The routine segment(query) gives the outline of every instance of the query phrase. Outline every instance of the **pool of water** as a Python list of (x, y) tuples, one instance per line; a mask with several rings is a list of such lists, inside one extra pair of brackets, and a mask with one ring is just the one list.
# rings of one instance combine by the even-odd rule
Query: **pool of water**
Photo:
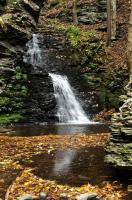
[(109, 132), (109, 129), (108, 124), (99, 123), (81, 124), (63, 124), (55, 123), (57, 124), (52, 124), (34, 125), (18, 125), (16, 126), (3, 128), (2, 126), (0, 129), (0, 135), (17, 136), (27, 136), (25, 137), (32, 136), (36, 136), (52, 134), (59, 134), (63, 135), (70, 134), (80, 134), (78, 133), (84, 134), (82, 133), (86, 134), (93, 133), (91, 134), (101, 133), (105, 133)]
[(25, 160), (19, 162), (22, 164), (35, 169), (34, 174), (44, 179), (52, 180), (56, 180), (59, 184), (66, 184), (74, 186), (80, 186), (83, 184), (87, 184), (88, 182), (94, 185), (102, 185), (107, 182), (106, 181), (110, 182), (116, 180), (116, 175), (115, 170), (113, 170), (110, 166), (105, 163), (104, 162), (104, 157), (105, 153), (102, 147), (92, 147), (88, 148), (84, 147), (85, 148), (81, 148), (75, 149), (76, 148), (70, 149), (60, 150), (56, 150), (51, 153), (46, 153), (31, 157), (32, 162), (26, 163), (25, 164)]

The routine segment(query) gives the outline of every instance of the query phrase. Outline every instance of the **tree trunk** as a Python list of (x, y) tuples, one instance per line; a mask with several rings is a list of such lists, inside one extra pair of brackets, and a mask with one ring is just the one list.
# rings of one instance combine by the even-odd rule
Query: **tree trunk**
[(129, 67), (130, 75), (132, 75), (132, 0), (131, 1), (131, 10), (129, 23), (128, 34), (128, 44), (127, 49), (128, 47), (127, 52), (128, 66)]
[(111, 0), (107, 0), (107, 46), (110, 46), (111, 42)]
[(107, 46), (110, 46), (111, 42), (111, 40), (115, 40), (116, 36), (116, 0), (107, 0)]
[(115, 40), (116, 38), (116, 0), (111, 0), (111, 40)]
[(78, 25), (78, 21), (77, 12), (77, 0), (73, 0), (73, 23), (76, 25)]

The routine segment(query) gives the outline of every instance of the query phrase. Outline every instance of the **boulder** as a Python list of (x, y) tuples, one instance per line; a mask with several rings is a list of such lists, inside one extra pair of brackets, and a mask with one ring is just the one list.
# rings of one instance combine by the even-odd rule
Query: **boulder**
[(60, 198), (58, 199), (63, 200), (68, 200), (69, 198), (68, 194), (64, 193), (61, 193), (60, 196)]
[(96, 193), (91, 193), (93, 192), (89, 193), (91, 192), (87, 193), (81, 194), (76, 197), (76, 200), (99, 200), (98, 194)]
[(39, 12), (40, 10), (40, 8), (37, 4), (30, 0), (23, 0), (24, 4), (30, 7), (30, 9), (31, 9), (35, 12)]
[(36, 197), (32, 196), (28, 194), (27, 194), (23, 195), (23, 196), (18, 199), (20, 200), (40, 200)]
[(40, 195), (40, 200), (45, 200), (47, 198), (47, 194), (43, 192), (41, 192)]

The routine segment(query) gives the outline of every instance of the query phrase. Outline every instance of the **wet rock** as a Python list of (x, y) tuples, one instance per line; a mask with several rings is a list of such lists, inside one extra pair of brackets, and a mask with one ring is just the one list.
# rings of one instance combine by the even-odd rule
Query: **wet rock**
[(98, 194), (96, 193), (86, 193), (84, 194), (78, 195), (76, 198), (76, 200), (99, 200)]
[(20, 200), (39, 200), (39, 198), (31, 196), (32, 195), (27, 194), (23, 195), (23, 196), (18, 199)]
[(23, 0), (24, 4), (28, 5), (33, 11), (38, 12), (39, 12), (40, 8), (39, 6), (32, 1), (28, 0)]
[(10, 68), (13, 68), (14, 64), (14, 61), (10, 58), (2, 58), (0, 64), (0, 71), (5, 71), (3, 70), (7, 71), (7, 70), (10, 65)]
[(47, 1), (49, 5), (49, 7), (50, 7), (54, 6), (59, 3), (59, 0), (49, 0)]
[[(106, 2), (104, 1), (99, 1), (95, 3), (91, 2), (87, 3), (88, 2), (84, 3), (79, 3), (78, 6), (78, 20), (80, 23), (87, 24), (96, 24), (94, 23), (105, 21), (107, 17), (106, 10)], [(60, 15), (54, 16), (55, 18), (56, 17), (62, 20), (67, 21), (72, 21), (72, 13), (71, 8), (73, 7), (69, 7), (69, 8), (64, 11), (63, 9), (63, 11), (58, 14)], [(52, 18), (53, 16), (53, 15), (51, 16)]]
[(4, 6), (5, 4), (6, 6), (7, 1), (8, 0), (0, 0), (0, 5)]
[(4, 12), (6, 4), (7, 4), (7, 1), (5, 0), (0, 0), (0, 14), (2, 14)]
[(12, 44), (16, 43), (19, 44), (17, 43), (21, 44), (22, 41), (23, 43), (23, 44), (27, 42), (31, 37), (31, 30), (29, 29), (25, 29), (24, 27), (20, 26), (14, 21), (12, 21), (12, 16), (13, 18), (12, 14), (7, 13), (2, 16), (2, 17), (4, 21), (6, 29), (6, 35), (7, 39), (10, 39), (10, 43)]
[(128, 135), (132, 134), (132, 127), (123, 127), (122, 129), (121, 127), (121, 132), (127, 134), (125, 135), (129, 134)]
[(121, 102), (125, 102), (127, 99), (127, 95), (121, 95), (119, 98)]
[(128, 189), (127, 187), (128, 192), (132, 192), (132, 185), (128, 185)]
[(60, 196), (60, 198), (58, 199), (63, 200), (68, 200), (69, 198), (68, 194), (64, 193), (61, 193)]
[(47, 197), (46, 193), (42, 192), (43, 193), (40, 193), (39, 197), (30, 195), (31, 194), (26, 194), (19, 198), (19, 200), (46, 200), (47, 198)]
[(43, 192), (41, 192), (40, 195), (39, 199), (41, 200), (45, 200), (47, 198), (47, 194)]
[(104, 13), (88, 12), (90, 13), (87, 12), (86, 13), (82, 13), (83, 15), (79, 17), (79, 22), (81, 22), (85, 24), (94, 24), (100, 21), (106, 20), (106, 14)]
[[(27, 103), (25, 118), (26, 121), (34, 123), (35, 122), (37, 122), (52, 121), (53, 116), (55, 115), (54, 111), (55, 109), (56, 103), (54, 95), (53, 85), (50, 78), (47, 73), (48, 72), (43, 71), (43, 72), (39, 74), (40, 73), (31, 74), (28, 71), (29, 77), (29, 81), (30, 81), (28, 98), (29, 100)], [(53, 120), (54, 122), (54, 119)]]

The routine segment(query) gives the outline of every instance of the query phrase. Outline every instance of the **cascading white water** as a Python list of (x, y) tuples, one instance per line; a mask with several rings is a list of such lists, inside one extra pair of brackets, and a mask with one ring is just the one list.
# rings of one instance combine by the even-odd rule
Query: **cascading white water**
[(56, 98), (58, 108), (57, 113), (57, 114), (59, 118), (59, 122), (76, 123), (88, 123), (90, 122), (85, 113), (82, 107), (78, 101), (77, 100), (73, 92), (68, 80), (66, 76), (59, 75), (51, 73), (49, 73), (49, 75), (51, 78), (53, 82), (55, 98)]
[(23, 58), (24, 62), (30, 64), (35, 68), (36, 67), (40, 67), (42, 66), (42, 62), (41, 51), (38, 44), (39, 41), (38, 40), (37, 34), (33, 34), (32, 40), (29, 41), (26, 46), (28, 47), (28, 49), (24, 57)]
[[(54, 88), (54, 92), (58, 107), (57, 116), (58, 114), (59, 122), (64, 123), (90, 123), (90, 122), (85, 113), (82, 107), (78, 101), (77, 100), (74, 94), (66, 76), (57, 75), (52, 73), (49, 73), (50, 78), (51, 77), (53, 84)], [(32, 40), (30, 40), (27, 44), (28, 49), (24, 57), (23, 58), (24, 62), (32, 65), (34, 69), (36, 69), (43, 66), (41, 51), (40, 47), (39, 46), (39, 41), (38, 36), (37, 34), (33, 34)]]

